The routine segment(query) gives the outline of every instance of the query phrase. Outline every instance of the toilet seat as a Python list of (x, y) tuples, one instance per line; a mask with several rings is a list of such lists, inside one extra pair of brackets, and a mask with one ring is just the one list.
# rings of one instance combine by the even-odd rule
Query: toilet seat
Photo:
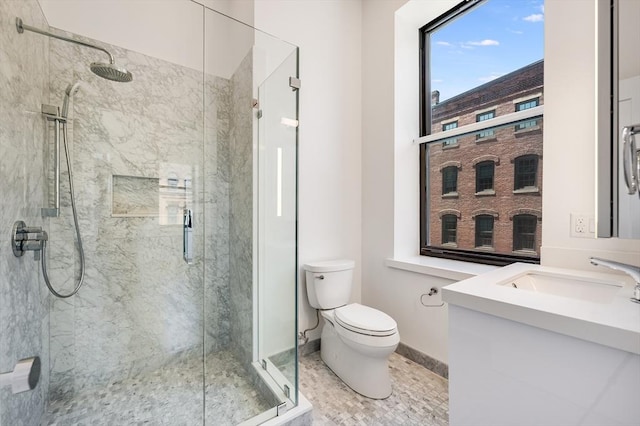
[(335, 322), (340, 326), (355, 333), (370, 336), (378, 336), (382, 337), (397, 334), (397, 323), (388, 315), (376, 309), (356, 303), (352, 303), (341, 307), (334, 310), (334, 314)]

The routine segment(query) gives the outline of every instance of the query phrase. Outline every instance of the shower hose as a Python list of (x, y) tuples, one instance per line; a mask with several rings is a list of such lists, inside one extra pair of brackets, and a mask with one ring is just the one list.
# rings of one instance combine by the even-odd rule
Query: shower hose
[(81, 287), (83, 283), (85, 275), (85, 263), (84, 252), (80, 232), (77, 215), (74, 193), (72, 168), (70, 158), (67, 140), (67, 122), (62, 122), (63, 136), (63, 142), (68, 170), (68, 175), (70, 195), (74, 224), (76, 232), (78, 247), (80, 258), (80, 277), (72, 292), (65, 294), (60, 293), (55, 290), (51, 284), (48, 275), (46, 257), (46, 240), (43, 240), (41, 261), (44, 279), (49, 291), (55, 296), (59, 298), (68, 298), (76, 294)]

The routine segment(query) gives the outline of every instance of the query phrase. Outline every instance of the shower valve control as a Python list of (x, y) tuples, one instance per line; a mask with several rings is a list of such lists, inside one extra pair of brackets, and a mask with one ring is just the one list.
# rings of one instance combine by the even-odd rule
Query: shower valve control
[(40, 260), (40, 252), (48, 238), (46, 231), (43, 231), (41, 227), (27, 227), (24, 221), (16, 221), (13, 228), (11, 245), (12, 243), (13, 254), (17, 257), (23, 256), (26, 251), (34, 251), (34, 260)]

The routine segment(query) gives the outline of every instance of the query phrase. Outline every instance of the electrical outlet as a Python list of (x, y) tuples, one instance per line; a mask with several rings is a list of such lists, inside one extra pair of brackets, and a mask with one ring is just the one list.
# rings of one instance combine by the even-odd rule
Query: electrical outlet
[(571, 213), (571, 228), (570, 233), (571, 237), (584, 238), (595, 238), (595, 218), (593, 215), (585, 214), (581, 214)]

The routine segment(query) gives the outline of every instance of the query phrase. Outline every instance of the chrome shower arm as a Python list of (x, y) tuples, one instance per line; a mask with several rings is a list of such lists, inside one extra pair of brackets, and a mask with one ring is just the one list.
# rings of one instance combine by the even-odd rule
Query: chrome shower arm
[(21, 18), (17, 17), (16, 20), (16, 26), (18, 33), (23, 33), (25, 30), (41, 34), (50, 37), (73, 43), (80, 45), (98, 50), (103, 52), (109, 56), (110, 64), (114, 64), (115, 62), (113, 57), (111, 53), (105, 49), (96, 45), (55, 34), (24, 24)]

